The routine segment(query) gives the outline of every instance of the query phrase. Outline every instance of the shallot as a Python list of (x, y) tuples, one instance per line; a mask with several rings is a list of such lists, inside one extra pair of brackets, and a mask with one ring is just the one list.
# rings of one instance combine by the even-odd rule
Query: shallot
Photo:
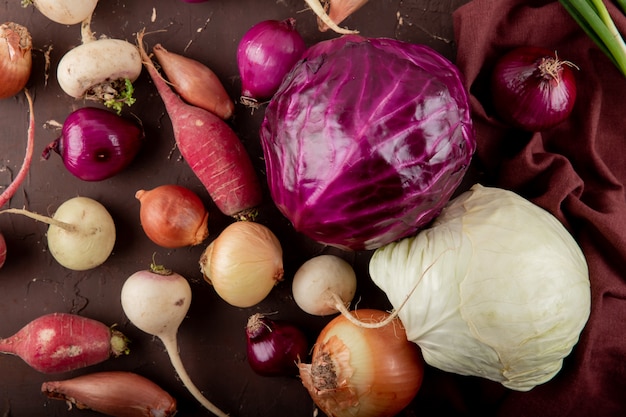
[(100, 363), (110, 358), (129, 353), (128, 346), (128, 339), (119, 331), (96, 320), (74, 314), (64, 313), (52, 313), (38, 317), (26, 325), (11, 337), (0, 339), (0, 352), (19, 356), (32, 368), (43, 373), (58, 373), (71, 371)]
[(180, 185), (166, 184), (150, 190), (138, 190), (134, 196), (140, 201), (140, 219), (141, 225), (148, 238), (158, 245), (168, 248), (177, 248), (196, 245), (201, 243), (207, 238), (209, 233), (207, 225), (209, 214), (199, 196), (189, 189)]
[(121, 371), (104, 371), (79, 376), (69, 379), (43, 382), (41, 390), (48, 398), (63, 400), (82, 409), (87, 409), (115, 417), (173, 417), (177, 411), (177, 404), (175, 399), (166, 391), (152, 381), (136, 373)]
[(73, 197), (60, 205), (52, 217), (45, 216), (22, 209), (11, 208), (0, 211), (0, 214), (7, 213), (21, 214), (36, 220), (49, 224), (47, 235), (48, 247), (52, 255), (59, 264), (71, 270), (81, 271), (95, 268), (105, 262), (111, 253), (115, 244), (116, 234), (114, 221), (105, 207), (97, 201), (87, 197)]
[(139, 77), (142, 69), (142, 61), (136, 46), (122, 39), (104, 38), (96, 38), (90, 28), (91, 16), (81, 22), (82, 44), (68, 51), (60, 60), (57, 67), (57, 81), (64, 92), (70, 96), (79, 99), (86, 98), (102, 104), (120, 113), (124, 105), (130, 106), (136, 101), (133, 97), (134, 87), (132, 83)]
[(0, 25), (0, 99), (11, 97), (15, 95), (25, 87), (31, 74), (32, 68), (32, 38), (28, 30), (25, 26), (12, 22), (7, 22)]
[(234, 104), (217, 75), (207, 66), (196, 60), (166, 50), (160, 43), (153, 47), (152, 51), (173, 88), (186, 102), (211, 112), (223, 119), (228, 119), (234, 114)]
[(152, 265), (151, 269), (136, 272), (127, 278), (123, 285), (121, 292), (121, 302), (123, 310), (130, 321), (139, 329), (160, 339), (165, 347), (171, 362), (180, 379), (192, 395), (206, 408), (219, 417), (227, 417), (227, 415), (206, 398), (194, 384), (186, 371), (179, 354), (177, 339), (178, 330), (190, 307), (192, 294), (190, 285), (184, 277), (177, 273), (156, 265)]
[[(424, 363), (419, 348), (413, 343), (407, 340), (406, 334), (399, 319), (395, 317), (392, 322), (380, 328), (366, 328), (355, 325), (341, 314), (329, 322), (319, 334), (313, 350), (311, 364), (299, 363), (301, 381), (316, 404), (326, 415), (337, 417), (391, 417), (396, 415), (410, 403), (418, 392), (423, 381)], [(389, 314), (383, 311), (372, 309), (362, 309), (352, 312), (360, 321), (376, 323), (387, 320)]]
[(282, 247), (277, 237), (268, 227), (256, 222), (246, 221), (240, 221), (231, 224), (224, 229), (217, 238), (210, 243), (202, 254), (199, 262), (201, 271), (206, 281), (212, 285), (219, 296), (225, 301), (234, 306), (243, 308), (252, 306), (262, 301), (283, 278), (284, 272)]

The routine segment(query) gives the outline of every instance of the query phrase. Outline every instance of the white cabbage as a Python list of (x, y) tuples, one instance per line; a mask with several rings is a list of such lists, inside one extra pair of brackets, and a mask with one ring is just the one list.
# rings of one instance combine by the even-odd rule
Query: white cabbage
[(501, 189), (476, 185), (450, 202), (432, 226), (411, 237), (387, 245), (375, 251), (369, 265), (371, 278), (386, 294), (394, 307), (398, 308), (413, 288), (408, 303), (398, 310), (409, 339), (419, 345), (428, 364), (445, 371), (482, 377), (499, 382), (510, 389), (525, 391), (549, 380), (561, 369), (563, 360), (576, 344), (590, 313), (590, 285), (586, 261), (581, 250), (571, 235), (557, 219), (545, 210), (512, 192)]

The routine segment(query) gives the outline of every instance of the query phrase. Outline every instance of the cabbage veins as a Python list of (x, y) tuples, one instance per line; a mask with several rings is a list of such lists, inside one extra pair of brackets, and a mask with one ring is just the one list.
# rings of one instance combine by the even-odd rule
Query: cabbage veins
[(394, 307), (399, 307), (412, 289), (416, 288), (406, 305), (400, 309), (399, 315), (406, 328), (407, 337), (420, 346), (427, 363), (445, 371), (482, 377), (499, 382), (511, 389), (525, 391), (549, 380), (561, 369), (563, 361), (577, 342), (590, 313), (590, 285), (586, 261), (580, 248), (564, 226), (551, 214), (510, 191), (476, 185), (472, 189), (452, 200), (428, 230), (376, 250), (370, 262), (370, 277), (385, 292)]
[(286, 78), (267, 107), (260, 134), (266, 165), (270, 193), (279, 210), (290, 220), (296, 230), (321, 243), (354, 250), (373, 249), (411, 234), (434, 218), (449, 199), (462, 180), (476, 147), (467, 96), (457, 68), (441, 55), (428, 47), (389, 39), (368, 39), (354, 35), (318, 43), (312, 47)]

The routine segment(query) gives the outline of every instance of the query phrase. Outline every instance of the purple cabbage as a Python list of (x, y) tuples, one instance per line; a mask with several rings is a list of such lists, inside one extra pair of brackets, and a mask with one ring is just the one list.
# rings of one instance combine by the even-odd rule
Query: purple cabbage
[(278, 91), (268, 105), (260, 131), (260, 137), (266, 164), (268, 185), (274, 203), (297, 231), (320, 243), (351, 250), (370, 250), (415, 233), (436, 217), (460, 184), (475, 152), (476, 146), (467, 93), (462, 83), (460, 72), (451, 62), (429, 47), (385, 38), (364, 38), (355, 34), (317, 43), (310, 48), (283, 81)]

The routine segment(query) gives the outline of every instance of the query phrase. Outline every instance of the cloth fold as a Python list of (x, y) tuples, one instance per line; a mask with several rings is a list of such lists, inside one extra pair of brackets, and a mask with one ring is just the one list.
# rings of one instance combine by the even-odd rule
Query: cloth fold
[[(592, 295), (591, 315), (578, 343), (556, 378), (525, 393), (508, 391), (494, 394), (493, 388), (482, 390), (470, 405), (465, 403), (457, 407), (459, 415), (557, 417), (626, 416), (626, 197), (624, 187), (626, 183), (626, 103), (626, 79), (580, 28), (558, 1), (490, 0), (475, 0), (458, 8), (453, 15), (457, 52), (456, 63), (464, 75), (466, 86), (470, 92), (478, 145), (475, 160), (482, 173), (483, 183), (512, 190), (551, 212), (564, 223), (583, 249), (589, 265)], [(495, 61), (510, 48), (524, 45), (540, 46), (557, 51), (559, 57), (574, 63), (579, 69), (576, 73), (578, 94), (573, 113), (568, 120), (549, 130), (533, 133), (515, 130), (498, 121), (490, 103), (489, 78)], [(626, 18), (612, 2), (604, 1), (621, 32), (626, 34)]]

